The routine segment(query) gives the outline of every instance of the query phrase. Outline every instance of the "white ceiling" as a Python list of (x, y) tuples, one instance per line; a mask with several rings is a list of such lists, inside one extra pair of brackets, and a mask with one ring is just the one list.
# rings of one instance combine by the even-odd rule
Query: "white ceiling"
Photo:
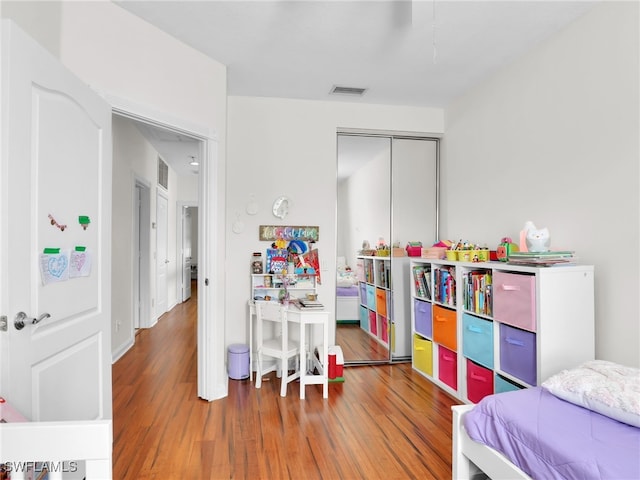
[[(591, 9), (599, 1), (521, 0), (496, 1), (414, 0), (366, 0), (219, 1), (115, 0), (116, 4), (156, 26), (169, 34), (227, 66), (228, 95), (256, 96), (445, 108), (452, 101)], [(329, 95), (333, 85), (367, 88), (364, 96)]]

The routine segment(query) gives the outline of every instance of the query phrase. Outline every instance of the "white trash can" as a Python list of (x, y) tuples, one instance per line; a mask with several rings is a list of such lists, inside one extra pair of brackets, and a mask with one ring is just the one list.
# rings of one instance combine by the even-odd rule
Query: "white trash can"
[(241, 380), (249, 378), (249, 349), (248, 345), (242, 344), (231, 344), (228, 348), (228, 357), (227, 361), (228, 365), (228, 372), (229, 378), (236, 380)]

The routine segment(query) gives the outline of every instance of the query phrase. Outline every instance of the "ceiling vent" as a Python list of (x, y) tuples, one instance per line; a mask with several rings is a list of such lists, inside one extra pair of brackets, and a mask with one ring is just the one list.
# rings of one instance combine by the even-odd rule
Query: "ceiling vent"
[(337, 86), (335, 85), (331, 88), (330, 94), (343, 95), (358, 96), (362, 96), (366, 92), (367, 88)]

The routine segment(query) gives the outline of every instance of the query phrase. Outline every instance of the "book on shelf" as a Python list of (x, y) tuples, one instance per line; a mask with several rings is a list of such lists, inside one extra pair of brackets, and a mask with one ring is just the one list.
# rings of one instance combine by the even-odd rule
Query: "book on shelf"
[(575, 262), (574, 251), (549, 251), (547, 252), (513, 252), (508, 255), (508, 263), (519, 265), (550, 266), (560, 264), (572, 263)]
[(316, 300), (310, 300), (302, 298), (298, 299), (298, 303), (301, 307), (306, 308), (316, 308), (320, 309), (324, 308), (324, 305), (320, 302)]
[(416, 295), (423, 298), (431, 300), (431, 289), (430, 284), (431, 274), (431, 270), (422, 266), (416, 265), (413, 268), (414, 279)]

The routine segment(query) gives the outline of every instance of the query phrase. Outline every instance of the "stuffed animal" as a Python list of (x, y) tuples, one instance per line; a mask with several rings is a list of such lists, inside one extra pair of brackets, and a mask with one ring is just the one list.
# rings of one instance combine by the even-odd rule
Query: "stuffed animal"
[(550, 249), (550, 236), (548, 228), (538, 229), (531, 221), (527, 221), (524, 228), (527, 250), (531, 252), (548, 252)]

